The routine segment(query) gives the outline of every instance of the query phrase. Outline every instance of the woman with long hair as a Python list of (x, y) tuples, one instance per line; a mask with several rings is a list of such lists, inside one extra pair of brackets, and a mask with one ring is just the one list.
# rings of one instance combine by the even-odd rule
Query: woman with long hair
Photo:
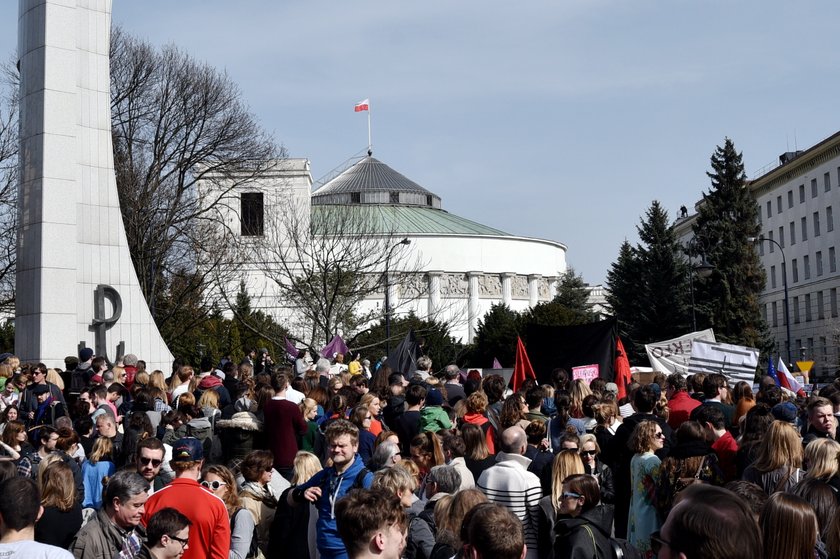
[(112, 476), (116, 470), (113, 455), (113, 445), (111, 439), (107, 437), (98, 437), (94, 443), (92, 452), (82, 465), (82, 473), (84, 492), (83, 507), (98, 510), (102, 507), (103, 479)]
[(425, 432), (415, 436), (411, 441), (410, 446), (410, 452), (412, 458), (419, 468), (420, 472), (420, 482), (417, 495), (421, 497), (425, 494), (425, 480), (432, 467), (445, 464), (446, 462), (440, 439), (435, 433), (429, 432)]
[(650, 420), (641, 422), (636, 425), (627, 446), (634, 452), (630, 465), (631, 475), (631, 499), (628, 519), (627, 540), (644, 554), (651, 554), (650, 534), (661, 528), (661, 520), (655, 505), (655, 491), (660, 473), (661, 460), (653, 453), (664, 446), (665, 436), (659, 424)]
[(782, 492), (777, 492), (770, 496), (762, 509), (759, 518), (759, 524), (763, 537), (765, 559), (812, 559), (816, 557), (815, 550), (818, 540), (818, 525), (817, 518), (812, 507), (802, 498)]
[(580, 419), (584, 417), (583, 408), (583, 402), (586, 397), (592, 394), (592, 393), (587, 383), (584, 379), (575, 379), (572, 383), (569, 393), (571, 402), (570, 411), (571, 417)]
[(76, 501), (76, 487), (71, 467), (59, 458), (42, 466), (39, 476), (43, 513), (37, 521), (35, 527), (35, 540), (41, 543), (52, 545), (64, 549), (68, 549), (77, 533), (81, 529), (83, 518), (81, 505)]
[(745, 416), (750, 409), (756, 405), (755, 397), (752, 389), (752, 385), (744, 381), (738, 381), (735, 385), (732, 391), (732, 396), (734, 400), (736, 408), (734, 413), (733, 422), (735, 426), (739, 426), (741, 418)]
[(374, 436), (378, 436), (383, 431), (382, 414), (382, 402), (378, 394), (372, 391), (368, 391), (359, 399), (359, 405), (367, 406), (371, 414), (372, 418), (369, 430)]
[(22, 457), (34, 451), (34, 449), (28, 440), (25, 424), (22, 421), (12, 420), (7, 423), (0, 439), (0, 460), (17, 462)]
[(601, 496), (598, 482), (591, 475), (581, 474), (574, 474), (565, 479), (560, 497), (559, 518), (555, 526), (556, 538), (554, 542), (554, 557), (563, 558), (611, 559), (613, 552), (610, 537), (612, 526), (612, 510), (600, 503)]
[(226, 506), (231, 528), (230, 559), (244, 559), (255, 554), (258, 542), (253, 541), (255, 522), (253, 516), (241, 503), (237, 489), (235, 477), (227, 467), (220, 465), (207, 466), (202, 475), (201, 485), (222, 500)]
[(523, 430), (527, 428), (530, 423), (526, 416), (529, 409), (524, 397), (521, 393), (514, 393), (507, 397), (503, 402), (499, 416), (500, 426), (501, 431), (513, 426), (520, 426)]
[(178, 398), (183, 394), (192, 392), (194, 388), (193, 383), (197, 384), (194, 371), (191, 366), (180, 366), (176, 372), (170, 379), (170, 391), (169, 398), (177, 410), (177, 406)]
[(550, 468), (545, 469), (541, 478), (541, 483), (545, 496), (540, 499), (539, 504), (540, 510), (538, 526), (538, 548), (542, 550), (552, 549), (555, 537), (554, 526), (561, 508), (563, 485), (564, 480), (571, 475), (586, 473), (578, 450), (563, 450), (556, 454)]
[(273, 458), (272, 452), (265, 450), (255, 450), (248, 454), (239, 466), (240, 471), (244, 479), (239, 495), (242, 505), (250, 511), (254, 518), (260, 539), (260, 548), (265, 552), (267, 545), (270, 527), (274, 518), (278, 500), (272, 489), (271, 483)]
[(795, 427), (788, 423), (780, 421), (773, 421), (766, 435), (757, 448), (755, 462), (744, 470), (743, 479), (757, 484), (769, 495), (781, 491), (788, 491), (804, 477), (804, 473), (801, 469), (803, 454), (801, 439)]
[(828, 438), (819, 438), (810, 442), (804, 449), (804, 463), (806, 466), (805, 479), (816, 479), (831, 485), (836, 491), (840, 491), (840, 478), (838, 476), (840, 453), (840, 444), (832, 439)]
[(364, 463), (368, 464), (373, 453), (376, 436), (370, 431), (370, 427), (372, 420), (372, 415), (368, 407), (363, 405), (358, 405), (353, 411), (350, 418), (351, 422), (358, 427), (359, 431), (358, 448), (358, 453)]
[(289, 492), (297, 486), (306, 482), (322, 469), (321, 463), (314, 454), (304, 451), (298, 451), (293, 462), (293, 472), (291, 480), (291, 486), (285, 490), (278, 500), (277, 510), (270, 528), (268, 546), (266, 556), (275, 559), (313, 557), (316, 550), (316, 522), (318, 518), (318, 514), (314, 504), (309, 503), (304, 506), (293, 506), (289, 504), (288, 499)]
[[(479, 489), (466, 489), (456, 493), (446, 507), (436, 504), (435, 510), (436, 528), (436, 543), (432, 551), (430, 559), (449, 559), (455, 556), (460, 547), (460, 532), (463, 520), (467, 513), (479, 504), (487, 502), (487, 498)], [(441, 509), (439, 518), (438, 510), (439, 506)]]
[(571, 398), (568, 392), (558, 391), (555, 392), (554, 401), (557, 415), (548, 422), (547, 434), (552, 451), (556, 453), (562, 448), (562, 441), (571, 427), (578, 436), (585, 434), (585, 426), (582, 420), (571, 416)]
[(717, 457), (707, 441), (705, 431), (701, 424), (695, 421), (686, 421), (680, 425), (676, 433), (676, 445), (672, 448), (668, 457), (662, 462), (659, 479), (656, 488), (656, 505), (663, 518), (669, 513), (679, 492), (689, 485), (695, 483), (705, 483), (722, 486), (724, 481)]
[(495, 463), (495, 455), (491, 453), (487, 445), (485, 434), (481, 427), (470, 423), (465, 423), (460, 429), (465, 445), (465, 464), (472, 474), (475, 480), (479, 479), (481, 473)]
[(483, 391), (476, 391), (467, 396), (465, 403), (465, 413), (462, 426), (469, 424), (477, 426), (481, 429), (484, 434), (488, 450), (490, 454), (495, 454), (495, 441), (496, 435), (495, 430), (487, 416), (488, 404), (488, 397)]
[(774, 422), (774, 417), (771, 412), (771, 408), (764, 404), (759, 403), (754, 406), (745, 414), (744, 419), (741, 423), (741, 433), (738, 439), (739, 448), (736, 455), (737, 471), (737, 476), (739, 479), (743, 477), (744, 470), (755, 461), (757, 450), (759, 445), (764, 438), (770, 426)]

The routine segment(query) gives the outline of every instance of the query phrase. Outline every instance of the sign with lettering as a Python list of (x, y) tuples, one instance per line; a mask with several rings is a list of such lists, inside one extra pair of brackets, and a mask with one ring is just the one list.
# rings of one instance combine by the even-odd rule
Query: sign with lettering
[(692, 352), (693, 343), (697, 340), (716, 342), (713, 329), (708, 329), (687, 334), (678, 338), (647, 344), (645, 346), (650, 363), (653, 370), (669, 373), (687, 373)]
[(591, 365), (581, 366), (572, 368), (573, 380), (582, 379), (588, 384), (594, 379), (599, 377), (599, 364), (593, 364)]

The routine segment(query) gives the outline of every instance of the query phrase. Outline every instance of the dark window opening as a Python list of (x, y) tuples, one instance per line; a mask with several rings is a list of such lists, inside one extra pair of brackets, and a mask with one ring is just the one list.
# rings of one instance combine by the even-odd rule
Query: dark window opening
[(399, 204), (400, 200), (399, 199), (399, 192), (389, 192), (389, 202), (393, 204)]
[(361, 203), (361, 193), (359, 192), (351, 192), (351, 203), (353, 203), (357, 204)]
[(241, 236), (262, 236), (264, 233), (264, 210), (263, 193), (241, 193)]
[(433, 206), (433, 200), (431, 195), (426, 195), (426, 205), (430, 207)]

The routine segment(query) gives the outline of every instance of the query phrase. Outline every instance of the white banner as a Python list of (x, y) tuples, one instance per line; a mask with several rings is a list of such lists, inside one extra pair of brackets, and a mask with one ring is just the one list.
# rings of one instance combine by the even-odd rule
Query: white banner
[(753, 384), (755, 375), (758, 364), (759, 350), (754, 348), (722, 343), (707, 342), (702, 340), (694, 340), (689, 367), (689, 374), (701, 373), (722, 373), (733, 382), (744, 381)]
[(701, 331), (693, 332), (677, 338), (645, 345), (646, 351), (653, 371), (687, 374), (694, 340), (702, 340), (715, 342), (715, 337), (712, 328)]

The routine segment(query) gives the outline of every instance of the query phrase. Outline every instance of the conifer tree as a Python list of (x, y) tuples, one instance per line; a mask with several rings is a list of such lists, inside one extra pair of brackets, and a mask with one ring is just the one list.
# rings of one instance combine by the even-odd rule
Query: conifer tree
[(619, 334), (622, 338), (630, 363), (638, 363), (644, 352), (641, 342), (637, 343), (635, 330), (641, 297), (639, 297), (639, 260), (635, 249), (626, 238), (620, 248), (618, 258), (612, 264), (607, 274), (606, 284), (607, 290), (606, 299), (613, 315), (616, 319)]
[(692, 257), (704, 253), (709, 264), (715, 267), (709, 279), (695, 281), (697, 307), (708, 309), (708, 315), (704, 317), (706, 324), (701, 324), (701, 318), (698, 314), (698, 328), (713, 327), (718, 340), (765, 349), (769, 339), (766, 327), (760, 313), (759, 298), (765, 284), (765, 278), (755, 246), (748, 238), (759, 236), (758, 205), (747, 187), (741, 153), (737, 152), (731, 139), (726, 138), (723, 147), (718, 146), (711, 158), (711, 172), (706, 172), (711, 181), (711, 189), (704, 195), (693, 230), (696, 240), (692, 244)]
[(552, 302), (559, 304), (577, 317), (576, 323), (583, 323), (590, 322), (595, 318), (588, 300), (590, 292), (582, 276), (576, 272), (570, 265), (558, 281), (557, 292)]

